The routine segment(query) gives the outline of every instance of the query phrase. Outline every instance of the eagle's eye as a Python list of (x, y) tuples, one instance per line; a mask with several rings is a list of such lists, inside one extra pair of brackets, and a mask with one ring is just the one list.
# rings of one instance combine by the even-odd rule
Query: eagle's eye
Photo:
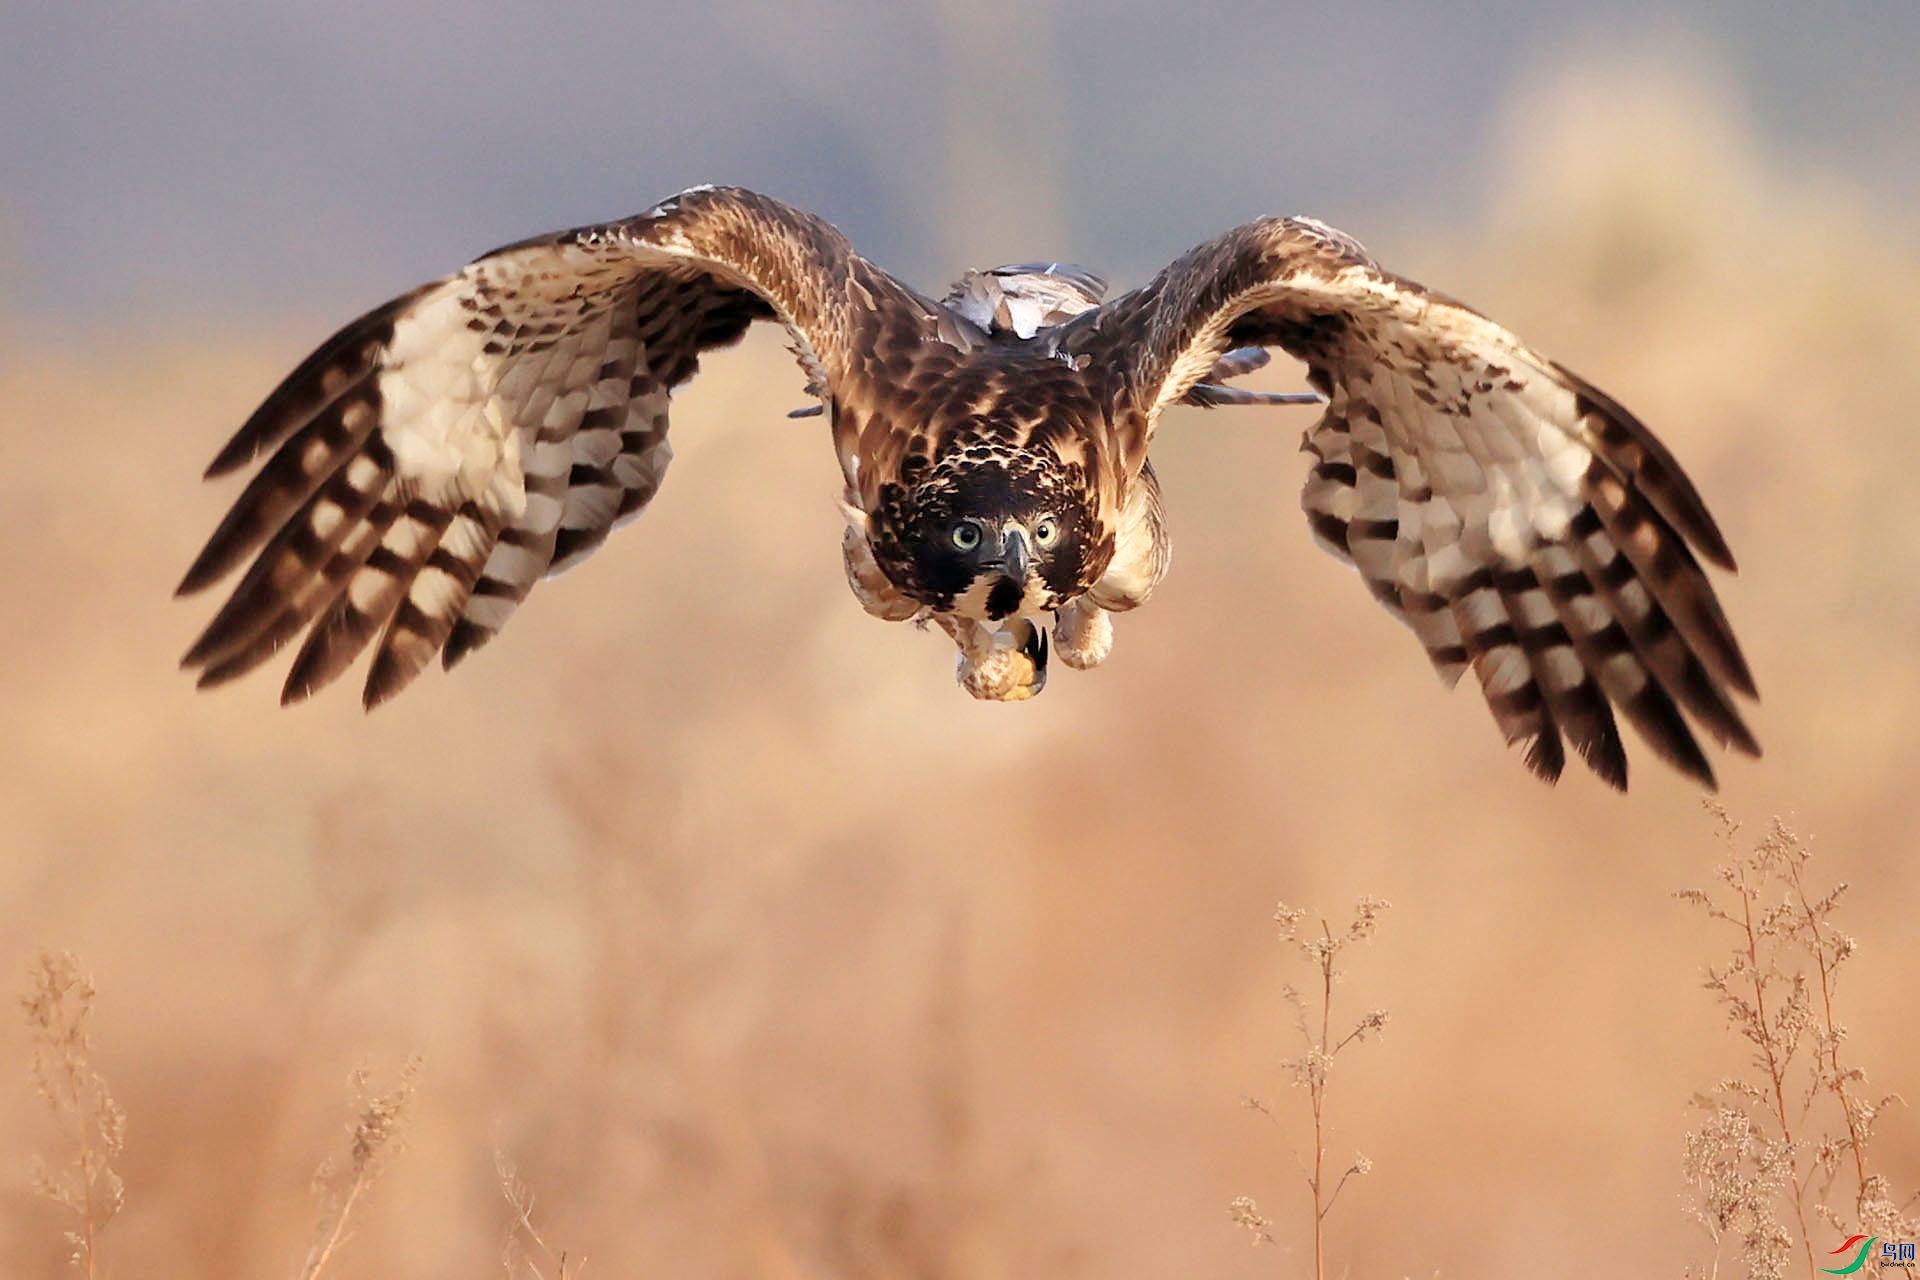
[(1059, 527), (1057, 522), (1053, 517), (1049, 516), (1041, 519), (1033, 528), (1033, 533), (1036, 544), (1042, 548), (1049, 548), (1057, 541), (1059, 534)]
[(972, 521), (961, 521), (951, 529), (950, 538), (955, 547), (963, 552), (975, 550), (981, 544), (982, 534), (979, 525)]

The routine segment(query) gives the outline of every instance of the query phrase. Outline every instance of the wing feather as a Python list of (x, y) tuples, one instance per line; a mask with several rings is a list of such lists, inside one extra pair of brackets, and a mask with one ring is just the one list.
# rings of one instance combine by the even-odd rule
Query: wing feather
[(397, 693), (441, 650), (477, 581), (500, 529), (500, 515), (471, 500), (461, 505), (436, 547), (418, 569), (391, 618), (373, 660), (362, 696), (368, 710)]
[(1474, 311), (1377, 267), (1353, 239), (1306, 219), (1270, 219), (1242, 227), (1187, 254), (1145, 287), (1064, 324), (1054, 342), (1062, 356), (1109, 369), (1122, 455), (1137, 469), (1163, 409), (1184, 401), (1242, 347), (1280, 347), (1303, 360), (1328, 406), (1303, 446), (1315, 458), (1301, 500), (1315, 539), (1356, 568), (1372, 595), (1416, 633), (1435, 668), (1449, 684), (1472, 668), (1504, 737), (1525, 747), (1528, 765), (1549, 781), (1560, 774), (1567, 741), (1607, 783), (1624, 789), (1628, 770), (1614, 712), (1623, 713), (1660, 757), (1709, 788), (1715, 776), (1693, 733), (1752, 756), (1761, 751), (1736, 702), (1757, 696), (1754, 680), (1699, 558), (1731, 571), (1734, 561), (1704, 502), (1669, 451), (1617, 402)]
[(369, 520), (368, 532), (380, 540), (351, 573), (325, 613), (312, 627), (297, 656), (282, 689), (282, 704), (302, 700), (322, 688), (346, 669), (393, 615), (421, 567), (438, 546), (454, 514), (444, 506), (421, 501), (408, 504), (405, 511), (391, 511), (385, 520)]
[(200, 591), (253, 557), (250, 567), (183, 661), (211, 685), (250, 671), (310, 626), (283, 687), (284, 701), (303, 699), (339, 676), (370, 644), (375, 648), (364, 695), (369, 707), (397, 692), (437, 653), (449, 665), (496, 633), (537, 580), (581, 561), (655, 496), (671, 454), (666, 438), (670, 395), (695, 374), (701, 353), (737, 342), (754, 321), (775, 320), (787, 326), (811, 387), (852, 399), (867, 393), (865, 368), (850, 358), (884, 324), (913, 328), (931, 315), (931, 306), (859, 258), (823, 220), (747, 191), (707, 188), (688, 191), (635, 218), (527, 240), (484, 255), (457, 274), (408, 292), (339, 330), (283, 381), (218, 454), (208, 475), (225, 475), (272, 451), (189, 569), (179, 591)]
[(203, 668), (202, 685), (216, 684), (250, 670), (300, 629), (322, 607), (328, 591), (351, 572), (354, 550), (370, 551), (359, 532), (369, 520), (383, 517), (382, 496), (392, 488), (393, 457), (378, 437), (369, 437), (334, 466), (330, 475), (265, 544), (233, 592), (186, 655), (185, 664)]
[(241, 496), (220, 523), (176, 589), (180, 595), (197, 591), (226, 575), (269, 540), (306, 505), (316, 491), (368, 442), (379, 421), (378, 397), (369, 372), (349, 382), (341, 380), (331, 400), (272, 433), (282, 441), (273, 457), (251, 480)]

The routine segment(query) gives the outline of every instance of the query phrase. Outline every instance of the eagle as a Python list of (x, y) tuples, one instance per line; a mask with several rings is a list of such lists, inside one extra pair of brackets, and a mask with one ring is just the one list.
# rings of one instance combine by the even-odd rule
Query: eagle
[[(958, 648), (958, 683), (975, 698), (1021, 701), (1044, 688), (1051, 652), (1073, 669), (1098, 666), (1113, 646), (1112, 616), (1144, 604), (1169, 568), (1170, 535), (1149, 451), (1168, 407), (1310, 402), (1324, 406), (1302, 441), (1312, 463), (1301, 500), (1311, 531), (1415, 637), (1449, 686), (1471, 668), (1503, 736), (1547, 782), (1562, 774), (1568, 742), (1606, 784), (1626, 789), (1621, 714), (1659, 757), (1709, 789), (1715, 776), (1696, 734), (1755, 757), (1760, 749), (1736, 702), (1758, 691), (1701, 561), (1732, 571), (1735, 561), (1701, 497), (1666, 447), (1617, 401), (1469, 307), (1379, 267), (1356, 239), (1308, 217), (1262, 217), (1197, 246), (1135, 290), (1109, 298), (1103, 278), (1067, 263), (1029, 263), (966, 273), (941, 300), (919, 293), (863, 257), (823, 218), (744, 188), (693, 187), (634, 217), (517, 241), (370, 311), (329, 338), (278, 385), (211, 462), (209, 479), (260, 464), (178, 587), (195, 593), (252, 560), (182, 662), (206, 688), (247, 673), (304, 632), (281, 698), (300, 701), (335, 679), (377, 637), (363, 692), (369, 708), (394, 695), (435, 656), (448, 668), (496, 635), (538, 580), (578, 564), (654, 498), (668, 465), (670, 400), (709, 351), (736, 343), (756, 321), (784, 325), (813, 403), (795, 416), (824, 415), (844, 478), (844, 562), (850, 587), (871, 615), (938, 626)], [(1274, 395), (1228, 386), (1278, 348), (1303, 362), (1316, 395)]]

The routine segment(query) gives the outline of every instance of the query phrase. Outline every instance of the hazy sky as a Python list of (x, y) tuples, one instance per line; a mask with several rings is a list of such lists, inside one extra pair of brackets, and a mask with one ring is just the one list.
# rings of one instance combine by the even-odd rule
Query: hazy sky
[(1357, 0), (1342, 3), (1024, 4), (995, 0), (889, 4), (567, 4), (546, 0), (387, 0), (320, 7), (225, 0), (0, 0), (0, 313), (75, 322), (336, 314), (372, 303), (496, 244), (548, 229), (628, 215), (695, 181), (749, 184), (821, 210), (880, 261), (931, 288), (971, 261), (1061, 255), (1130, 276), (1236, 221), (1262, 212), (1313, 212), (1362, 232), (1385, 219), (1459, 220), (1482, 211), (1517, 90), (1556, 69), (1666, 58), (1709, 68), (1780, 160), (1910, 205), (1920, 190), (1920, 3), (1817, 7), (1793, 2), (1685, 5), (1500, 2), (1419, 5)]

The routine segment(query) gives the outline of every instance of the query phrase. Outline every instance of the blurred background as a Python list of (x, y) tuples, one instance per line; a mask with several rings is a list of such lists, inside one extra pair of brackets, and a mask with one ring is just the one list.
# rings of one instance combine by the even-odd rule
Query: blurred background
[[(644, 521), (534, 600), (486, 652), (365, 717), (350, 685), (283, 713), (276, 672), (201, 696), (174, 664), (216, 603), (168, 593), (239, 487), (198, 478), (232, 428), (310, 347), (355, 313), (502, 241), (634, 212), (695, 181), (749, 184), (821, 211), (880, 262), (931, 291), (969, 265), (1061, 256), (1135, 284), (1184, 248), (1260, 212), (1311, 212), (1359, 236), (1385, 264), (1479, 306), (1616, 395), (1664, 436), (1714, 508), (1743, 569), (1719, 585), (1761, 684), (1764, 761), (1719, 760), (1725, 803), (1756, 834), (1778, 812), (1815, 838), (1814, 879), (1853, 882), (1841, 920), (1860, 942), (1841, 991), (1850, 1051), (1882, 1089), (1920, 1096), (1911, 1050), (1920, 810), (1920, 542), (1910, 478), (1920, 469), (1919, 7), (1520, 4), (1057, 4), (739, 5), (35, 3), (0, 4), (0, 865), (0, 963), (20, 984), (37, 948), (74, 949), (96, 976), (96, 1059), (128, 1116), (126, 1207), (100, 1243), (113, 1275), (233, 1277), (291, 1273), (314, 1230), (313, 1167), (345, 1152), (349, 1070), (424, 1056), (407, 1142), (329, 1275), (499, 1275), (498, 1149), (533, 1187), (545, 1238), (598, 1276), (1298, 1276), (1312, 1259), (1285, 983), (1305, 980), (1269, 919), (1279, 898), (1342, 918), (1361, 893), (1395, 902), (1336, 1000), (1394, 1016), (1334, 1077), (1332, 1152), (1372, 1157), (1329, 1220), (1334, 1270), (1358, 1275), (1699, 1273), (1712, 1246), (1686, 1215), (1680, 1161), (1691, 1096), (1745, 1064), (1698, 977), (1724, 945), (1669, 891), (1706, 882), (1723, 850), (1695, 792), (1639, 750), (1626, 799), (1572, 767), (1556, 791), (1532, 780), (1471, 692), (1443, 692), (1412, 641), (1308, 537), (1297, 506), (1304, 411), (1171, 412), (1155, 450), (1179, 545), (1175, 571), (1097, 673), (1061, 671), (1036, 703), (981, 706), (957, 691), (945, 639), (869, 620), (841, 580), (836, 467), (777, 336), (756, 335), (676, 400), (674, 473)], [(26, 1026), (1, 1021), (0, 1256), (5, 1275), (55, 1275), (66, 1221), (30, 1189), (29, 1158), (68, 1153), (26, 1077)], [(1898, 1188), (1920, 1183), (1920, 1121), (1890, 1110), (1876, 1152)], [(1256, 1197), (1279, 1245), (1253, 1250), (1226, 1207)]]

